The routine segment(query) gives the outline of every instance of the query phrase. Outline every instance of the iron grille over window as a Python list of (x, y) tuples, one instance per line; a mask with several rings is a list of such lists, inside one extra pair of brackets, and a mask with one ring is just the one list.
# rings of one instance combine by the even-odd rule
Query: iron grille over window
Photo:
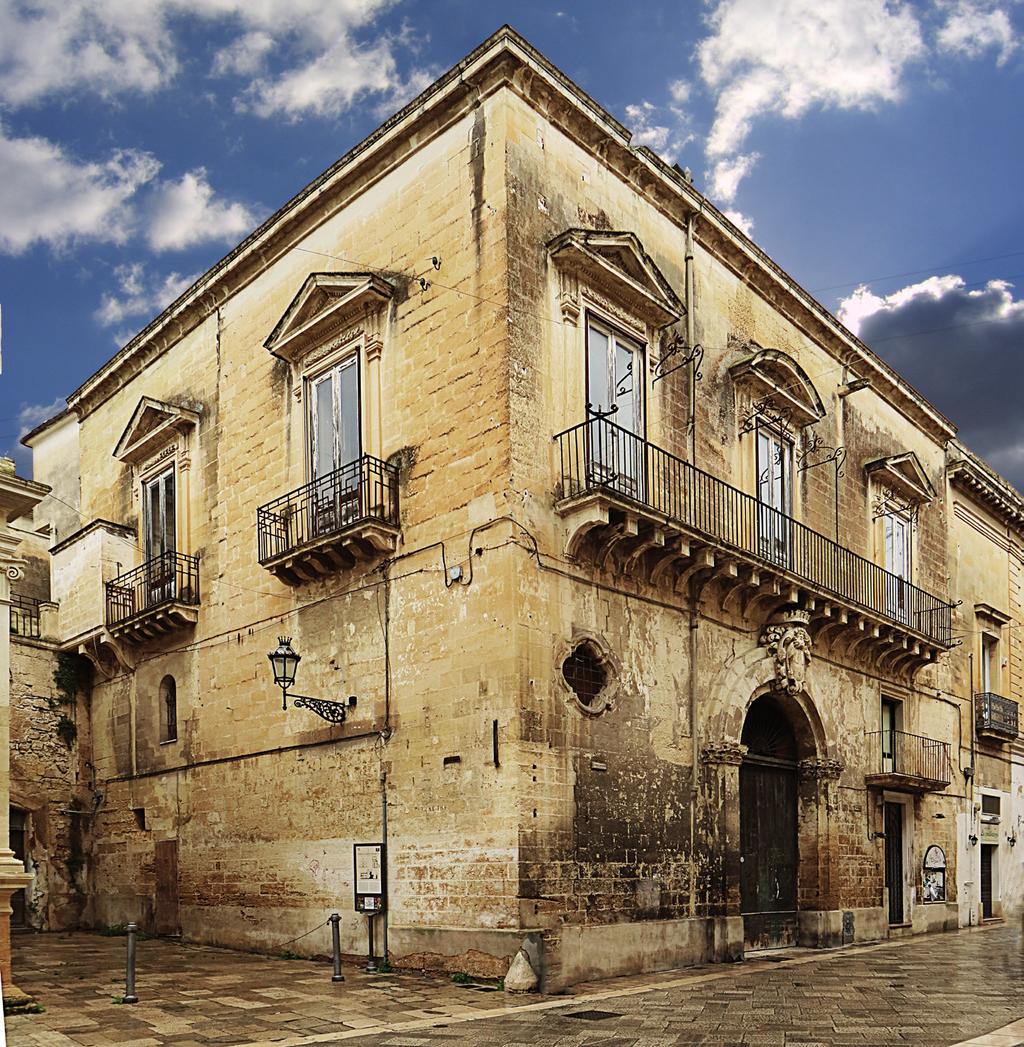
[(607, 685), (608, 675), (600, 657), (590, 644), (582, 643), (576, 647), (563, 663), (562, 670), (565, 681), (583, 705), (590, 707)]
[(984, 692), (975, 695), (976, 728), (979, 733), (993, 735), (1012, 740), (1017, 737), (1019, 730), (1019, 716), (1018, 703), (994, 693)]
[(952, 605), (803, 525), (785, 513), (707, 473), (604, 418), (592, 418), (557, 435), (563, 497), (576, 497), (599, 489), (639, 503), (690, 530), (713, 537), (718, 543), (773, 563), (792, 574), (844, 600), (904, 625), (947, 648), (952, 642)]

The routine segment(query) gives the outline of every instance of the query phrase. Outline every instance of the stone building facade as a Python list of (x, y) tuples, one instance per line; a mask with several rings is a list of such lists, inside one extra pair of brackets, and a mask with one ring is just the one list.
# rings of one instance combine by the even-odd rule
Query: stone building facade
[[(58, 917), (100, 926), (138, 920), (152, 932), (270, 952), (313, 929), (289, 949), (327, 952), (326, 914), (339, 909), (346, 952), (364, 949), (367, 914), (354, 911), (354, 844), (383, 842), (387, 895), (373, 933), (393, 964), (501, 975), (522, 945), (548, 990), (597, 976), (741, 957), (749, 948), (841, 944), (946, 928), (980, 917), (980, 796), (1005, 796), (1004, 836), (1020, 803), (1008, 728), (977, 738), (975, 636), (993, 627), (1006, 651), (988, 690), (1011, 702), (1019, 690), (1019, 495), (955, 442), (955, 428), (717, 211), (678, 169), (668, 167), (516, 34), (504, 28), (288, 203), (68, 397), (68, 412), (30, 434), (36, 477), (54, 490), (31, 524), (48, 535), (49, 597), (58, 606), (54, 650), (87, 659), (68, 784), (76, 789), (82, 911)], [(282, 704), (266, 657), (282, 636), (302, 655), (295, 690), (312, 697)], [(1019, 859), (1007, 839), (998, 846), (995, 918), (1019, 895)]]

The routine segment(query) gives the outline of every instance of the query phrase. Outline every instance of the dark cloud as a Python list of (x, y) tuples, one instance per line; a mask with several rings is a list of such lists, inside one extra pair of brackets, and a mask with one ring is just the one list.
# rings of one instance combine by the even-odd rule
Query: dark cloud
[(1015, 301), (1013, 285), (998, 280), (972, 290), (957, 276), (936, 277), (880, 299), (862, 288), (841, 305), (840, 314), (864, 340), (958, 426), (960, 438), (1019, 489), (1024, 492), (1024, 300)]

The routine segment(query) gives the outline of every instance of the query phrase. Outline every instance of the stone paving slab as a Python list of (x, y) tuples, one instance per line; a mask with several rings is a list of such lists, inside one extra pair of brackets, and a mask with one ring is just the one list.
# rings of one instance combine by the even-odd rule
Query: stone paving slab
[(7, 1017), (9, 1047), (220, 1047), (249, 1042), (284, 1044), (328, 1033), (387, 1027), (395, 1022), (436, 1021), (492, 1011), (505, 994), (456, 986), (448, 976), (406, 973), (372, 975), (346, 964), (343, 983), (332, 983), (330, 965), (303, 960), (286, 960), (159, 939), (138, 942), (137, 981), (138, 1005), (114, 1003), (123, 994), (125, 939), (84, 933), (17, 935), (13, 942), (18, 985), (45, 1007), (44, 1014)]
[(138, 979), (143, 1002), (131, 1008), (109, 1001), (121, 988), (124, 941), (88, 935), (38, 936), (16, 942), (18, 981), (48, 1007), (46, 1014), (8, 1018), (10, 1047), (294, 1047), (345, 1042), (366, 1047), (411, 1047), (438, 1042), (496, 1047), (679, 1047), (683, 1045), (787, 1047), (883, 1047), (912, 1044), (916, 1047), (1024, 1047), (1024, 956), (1021, 932), (1015, 928), (989, 927), (832, 952), (790, 949), (781, 963), (763, 957), (736, 966), (712, 966), (576, 986), (572, 999), (481, 994), (456, 987), (446, 977), (409, 975), (372, 976), (348, 969), (344, 985), (332, 985), (329, 967), (167, 942), (144, 942), (150, 969)]

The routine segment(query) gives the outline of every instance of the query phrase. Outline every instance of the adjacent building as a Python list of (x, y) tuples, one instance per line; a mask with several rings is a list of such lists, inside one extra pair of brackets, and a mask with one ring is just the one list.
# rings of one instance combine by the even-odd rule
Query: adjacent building
[[(1022, 784), (1016, 745), (1023, 498), (957, 441), (955, 426), (799, 286), (697, 191), (514, 32), (505, 27), (291, 200), (68, 397), (68, 410), (25, 438), (49, 495), (24, 527), (49, 628), (14, 659), (46, 654), (24, 691), (25, 730), (50, 716), (47, 788), (12, 782), (36, 880), (36, 926), (138, 922), (154, 933), (272, 952), (340, 910), (346, 951), (364, 951), (367, 919), (393, 964), (501, 976), (522, 946), (548, 990), (603, 975), (738, 958), (755, 948), (839, 945), (999, 918), (1021, 903), (1021, 849), (1016, 848)], [(285, 709), (266, 656), (284, 639), (302, 659)], [(382, 844), (380, 903), (369, 864), (356, 884), (355, 844)], [(329, 951), (324, 926), (288, 948), (312, 954)]]

